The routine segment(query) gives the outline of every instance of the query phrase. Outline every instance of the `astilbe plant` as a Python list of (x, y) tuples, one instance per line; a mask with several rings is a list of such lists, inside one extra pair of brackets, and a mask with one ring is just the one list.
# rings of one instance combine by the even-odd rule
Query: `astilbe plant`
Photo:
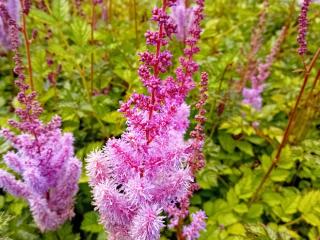
[(176, 1), (163, 0), (162, 7), (155, 7), (152, 12), (152, 20), (157, 23), (158, 31), (147, 31), (145, 35), (147, 44), (155, 48), (155, 52), (147, 51), (140, 54), (141, 65), (138, 72), (141, 80), (147, 89), (148, 95), (133, 93), (127, 102), (121, 104), (120, 110), (127, 119), (127, 131), (118, 139), (109, 139), (102, 150), (92, 152), (87, 159), (87, 167), (89, 178), (89, 183), (93, 190), (94, 205), (100, 214), (100, 219), (108, 233), (109, 239), (142, 240), (154, 240), (160, 238), (160, 232), (165, 226), (166, 221), (171, 228), (176, 228), (178, 239), (195, 239), (199, 236), (199, 232), (205, 228), (205, 214), (201, 211), (193, 215), (194, 222), (183, 229), (182, 224), (188, 215), (189, 199), (193, 191), (198, 189), (194, 177), (195, 172), (204, 166), (204, 158), (201, 152), (204, 139), (204, 135), (202, 126), (205, 120), (205, 115), (204, 105), (207, 98), (206, 94), (208, 81), (207, 73), (201, 73), (201, 98), (196, 106), (199, 112), (196, 118), (198, 124), (191, 133), (191, 139), (187, 141), (183, 140), (189, 124), (190, 107), (184, 102), (189, 91), (196, 86), (193, 81), (193, 74), (200, 70), (198, 65), (192, 58), (199, 50), (197, 43), (201, 35), (200, 23), (203, 18), (204, 0), (197, 0), (192, 9), (193, 19), (185, 43), (184, 55), (179, 60), (180, 64), (175, 71), (175, 77), (168, 75), (168, 71), (172, 64), (172, 54), (167, 50), (169, 42), (177, 31), (177, 22), (168, 15), (169, 8), (175, 7)]
[(10, 43), (10, 47), (14, 54), (15, 67), (14, 71), (17, 76), (16, 84), (19, 89), (17, 99), (21, 107), (16, 109), (16, 113), (20, 120), (19, 121), (9, 120), (9, 124), (21, 134), (17, 134), (9, 129), (1, 129), (1, 136), (8, 140), (16, 150), (10, 151), (4, 155), (4, 161), (8, 167), (21, 176), (19, 180), (12, 174), (2, 169), (0, 171), (0, 187), (12, 195), (26, 199), (30, 206), (35, 222), (41, 231), (54, 230), (74, 215), (73, 209), (74, 199), (78, 189), (78, 181), (81, 171), (81, 162), (74, 156), (73, 143), (73, 136), (69, 133), (62, 133), (60, 128), (61, 124), (61, 119), (57, 116), (52, 118), (52, 120), (45, 125), (39, 118), (43, 110), (37, 100), (35, 92), (30, 92), (29, 87), (25, 82), (24, 70), (18, 50), (19, 27), (14, 19), (10, 15), (4, 3), (0, 3), (0, 14), (3, 21), (8, 28)]

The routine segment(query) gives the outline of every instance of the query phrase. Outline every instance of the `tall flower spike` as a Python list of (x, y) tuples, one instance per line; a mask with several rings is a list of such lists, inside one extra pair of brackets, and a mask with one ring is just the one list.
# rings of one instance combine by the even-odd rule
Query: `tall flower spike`
[(308, 29), (308, 16), (309, 7), (312, 1), (313, 0), (303, 0), (303, 2), (301, 5), (301, 11), (299, 17), (299, 25), (297, 41), (299, 45), (298, 53), (301, 55), (305, 55), (305, 54), (307, 51), (307, 40), (306, 40)]
[(241, 81), (239, 82), (238, 91), (241, 92), (245, 86), (248, 80), (250, 80), (254, 74), (256, 74), (257, 65), (257, 61), (256, 56), (260, 49), (262, 45), (263, 41), (263, 34), (265, 30), (266, 26), (267, 11), (269, 6), (269, 0), (264, 0), (263, 3), (262, 9), (259, 15), (259, 19), (257, 24), (254, 28), (251, 36), (250, 45), (250, 50), (248, 54), (247, 55), (247, 62), (245, 66), (241, 70)]
[(25, 82), (24, 70), (18, 49), (18, 42), (19, 32), (17, 24), (11, 17), (5, 5), (0, 2), (0, 15), (3, 22), (8, 26), (10, 47), (14, 53), (14, 57), (15, 67), (14, 71), (18, 76), (16, 84), (20, 91), (17, 96), (17, 98), (22, 108), (16, 109), (16, 113), (21, 121), (9, 120), (9, 124), (21, 132), (18, 136), (7, 129), (1, 129), (0, 135), (11, 142), (16, 151), (11, 151), (4, 155), (4, 160), (8, 167), (21, 176), (21, 180), (16, 180), (13, 175), (3, 170), (0, 170), (0, 187), (15, 196), (25, 198), (29, 204), (35, 221), (41, 231), (55, 230), (68, 219), (74, 215), (73, 211), (74, 199), (78, 189), (78, 181), (81, 171), (81, 162), (74, 157), (73, 142), (73, 136), (68, 133), (64, 133), (60, 130), (61, 122), (60, 117), (56, 116), (47, 124), (42, 123), (39, 117), (43, 110), (37, 100), (35, 92), (28, 93), (29, 86)]
[(242, 92), (243, 98), (243, 103), (250, 105), (257, 110), (260, 110), (262, 106), (262, 97), (261, 95), (265, 87), (265, 82), (270, 75), (270, 69), (280, 51), (281, 46), (284, 41), (288, 31), (288, 27), (286, 24), (282, 29), (280, 33), (278, 38), (274, 44), (269, 54), (263, 62), (259, 62), (256, 70), (256, 74), (253, 75), (250, 80), (251, 84), (251, 88), (244, 88)]
[[(197, 0), (190, 8), (193, 12), (193, 21), (185, 38), (185, 48), (174, 76), (170, 76), (169, 70), (172, 65), (173, 55), (168, 51), (171, 35), (176, 33), (177, 29), (176, 23), (168, 13), (170, 8), (175, 8), (179, 2), (163, 0), (163, 5), (152, 10), (152, 20), (158, 28), (156, 31), (150, 30), (145, 34), (146, 42), (154, 51), (149, 50), (139, 54), (141, 63), (138, 72), (140, 79), (148, 91), (147, 95), (133, 93), (127, 102), (121, 104), (120, 110), (127, 119), (127, 131), (118, 139), (109, 139), (102, 150), (91, 153), (87, 160), (87, 169), (94, 197), (94, 204), (99, 212), (101, 221), (111, 239), (137, 240), (159, 240), (161, 230), (165, 225), (165, 216), (169, 216), (169, 220), (176, 217), (182, 220), (188, 215), (189, 197), (196, 188), (194, 182), (194, 174), (203, 164), (203, 158), (198, 162), (203, 142), (203, 132), (202, 127), (205, 112), (203, 106), (206, 99), (206, 86), (208, 79), (207, 74), (202, 74), (201, 89), (201, 99), (198, 105), (199, 114), (196, 118), (200, 125), (195, 132), (195, 138), (188, 141), (183, 140), (189, 125), (190, 108), (185, 102), (186, 97), (191, 89), (195, 87), (193, 76), (200, 68), (192, 58), (199, 50), (197, 43), (201, 35), (200, 23), (203, 18), (204, 0)], [(174, 208), (178, 213), (183, 212), (183, 216), (171, 214)], [(176, 209), (177, 205), (182, 208)]]

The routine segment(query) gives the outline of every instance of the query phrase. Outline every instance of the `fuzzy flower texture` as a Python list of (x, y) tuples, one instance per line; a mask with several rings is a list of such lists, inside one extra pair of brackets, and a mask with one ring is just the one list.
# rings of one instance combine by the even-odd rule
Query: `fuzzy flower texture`
[(16, 111), (20, 121), (9, 120), (9, 124), (14, 128), (20, 132), (20, 134), (16, 134), (8, 129), (2, 129), (0, 134), (11, 143), (15, 151), (9, 151), (4, 157), (4, 161), (8, 167), (20, 176), (19, 180), (12, 174), (0, 168), (0, 187), (12, 195), (26, 199), (30, 206), (35, 221), (41, 231), (54, 230), (74, 215), (73, 209), (74, 199), (78, 189), (78, 181), (81, 171), (81, 163), (78, 159), (74, 157), (73, 142), (73, 136), (69, 133), (64, 133), (60, 130), (61, 122), (61, 118), (56, 115), (47, 125), (40, 121), (39, 118), (43, 110), (36, 98), (35, 92), (29, 93), (29, 86), (25, 84), (25, 79), (22, 62), (18, 52), (19, 34), (18, 26), (14, 19), (12, 19), (5, 5), (0, 2), (0, 15), (3, 21), (8, 28), (10, 43), (10, 47), (14, 54), (15, 67), (14, 71), (18, 77), (16, 84), (20, 91), (17, 96), (20, 106)]
[[(200, 152), (203, 144), (203, 131), (202, 127), (205, 111), (203, 107), (205, 103), (208, 77), (206, 73), (201, 74), (201, 97), (197, 106), (199, 113), (196, 118), (198, 124), (189, 141), (184, 141), (184, 136), (189, 125), (188, 119), (190, 112), (189, 106), (184, 102), (188, 93), (195, 85), (191, 76), (200, 69), (192, 56), (200, 51), (196, 45), (200, 37), (200, 23), (203, 18), (204, 0), (196, 0), (193, 6), (193, 21), (185, 41), (184, 55), (179, 60), (180, 64), (175, 71), (175, 77), (165, 74), (172, 64), (172, 54), (166, 49), (169, 42), (177, 32), (177, 23), (168, 13), (170, 8), (174, 9), (180, 3), (173, 0), (164, 0), (162, 7), (152, 9), (152, 19), (158, 27), (157, 31), (149, 31), (145, 34), (147, 44), (156, 48), (155, 52), (147, 51), (140, 54), (141, 65), (138, 72), (141, 80), (148, 91), (147, 95), (134, 93), (127, 102), (122, 103), (120, 110), (127, 119), (127, 131), (118, 139), (109, 139), (102, 150), (91, 153), (87, 160), (87, 168), (91, 186), (93, 190), (94, 204), (99, 212), (101, 221), (108, 233), (109, 239), (118, 240), (155, 240), (160, 239), (160, 232), (165, 226), (167, 217), (171, 227), (175, 227), (188, 216), (189, 197), (197, 187), (194, 181), (194, 173), (204, 165), (204, 159)], [(193, 223), (180, 234), (181, 239), (195, 239), (199, 236), (199, 232), (205, 228), (205, 216), (193, 218), (198, 222)]]

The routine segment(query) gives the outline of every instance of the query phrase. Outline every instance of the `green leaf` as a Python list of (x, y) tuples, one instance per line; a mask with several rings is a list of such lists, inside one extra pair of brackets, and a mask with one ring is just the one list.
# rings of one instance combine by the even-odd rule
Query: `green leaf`
[(45, 12), (45, 11), (34, 8), (32, 8), (32, 10), (30, 12), (30, 17), (33, 17), (36, 21), (51, 25), (54, 25), (56, 22), (56, 20), (50, 15)]
[(240, 214), (244, 214), (244, 213), (248, 212), (248, 206), (244, 203), (240, 203), (242, 204), (239, 204), (234, 207), (234, 211)]
[(70, 8), (69, 5), (69, 1), (67, 0), (53, 0), (52, 7), (52, 11), (53, 15), (57, 21), (61, 22), (65, 22), (65, 21), (69, 20), (70, 16), (70, 11), (69, 13)]
[(281, 202), (283, 199), (281, 195), (279, 193), (275, 192), (265, 192), (262, 196), (263, 201), (271, 207), (281, 204)]
[(304, 213), (308, 213), (313, 211), (314, 206), (318, 205), (320, 202), (320, 191), (316, 191), (314, 190), (307, 193), (303, 196), (301, 200), (298, 208), (300, 212)]
[(290, 172), (290, 171), (282, 169), (275, 169), (272, 173), (270, 178), (271, 178), (272, 181), (277, 182), (283, 182), (287, 180), (291, 173)]
[(245, 227), (240, 223), (236, 223), (234, 224), (230, 226), (229, 226), (227, 230), (229, 234), (235, 235), (240, 236), (238, 235), (245, 236)]
[(249, 143), (245, 141), (237, 141), (236, 144), (237, 147), (243, 152), (251, 156), (254, 156), (253, 149), (252, 145)]
[(263, 212), (263, 208), (262, 204), (252, 204), (252, 205), (249, 209), (249, 210), (246, 215), (247, 218), (251, 219), (255, 219), (259, 218), (262, 214)]
[(98, 218), (99, 218), (97, 213), (93, 211), (85, 213), (84, 218), (84, 219), (81, 224), (81, 230), (86, 231), (84, 232), (98, 233), (103, 231), (103, 227), (98, 223)]
[(229, 190), (227, 194), (227, 200), (228, 204), (233, 206), (237, 204), (238, 204), (239, 200), (234, 189), (233, 188)]
[(204, 203), (203, 208), (206, 213), (208, 216), (212, 216), (214, 213), (214, 205), (212, 201), (208, 201)]
[(314, 226), (320, 226), (320, 217), (313, 213), (310, 212), (308, 213), (303, 214), (303, 219), (308, 223)]
[(230, 135), (223, 132), (221, 133), (220, 133), (218, 137), (219, 141), (221, 144), (224, 150), (225, 149), (227, 152), (232, 153), (234, 151), (235, 147), (235, 141)]
[(88, 24), (88, 23), (81, 19), (76, 18), (72, 23), (70, 27), (71, 27), (71, 29), (70, 38), (79, 46), (84, 46), (89, 43), (88, 42), (90, 35), (90, 30)]
[(225, 226), (228, 226), (238, 222), (238, 219), (235, 214), (231, 213), (221, 213), (223, 214), (219, 214), (218, 219), (219, 224), (221, 224)]

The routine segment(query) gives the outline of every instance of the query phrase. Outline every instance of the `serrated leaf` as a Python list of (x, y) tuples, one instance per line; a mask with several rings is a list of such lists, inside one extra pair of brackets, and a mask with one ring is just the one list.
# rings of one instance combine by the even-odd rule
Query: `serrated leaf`
[(69, 20), (70, 16), (70, 11), (69, 1), (67, 0), (53, 0), (52, 7), (52, 11), (53, 15), (57, 21), (61, 22), (65, 22), (65, 21)]
[(299, 204), (299, 208), (298, 206), (299, 211), (303, 213), (307, 213), (312, 212), (314, 206), (318, 205), (320, 201), (320, 191), (311, 191), (307, 193), (302, 197), (302, 198)]

